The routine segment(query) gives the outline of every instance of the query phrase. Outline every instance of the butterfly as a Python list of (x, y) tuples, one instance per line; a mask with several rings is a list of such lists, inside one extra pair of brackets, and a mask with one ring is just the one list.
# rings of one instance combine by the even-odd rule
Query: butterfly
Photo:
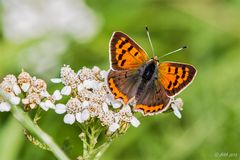
[(137, 103), (133, 106), (133, 110), (140, 112), (144, 115), (152, 115), (160, 113), (166, 111), (171, 103), (171, 99), (178, 94), (190, 84), (194, 78), (196, 74), (196, 69), (192, 65), (174, 62), (160, 62), (156, 56), (150, 59), (147, 54), (136, 42), (123, 32), (114, 32), (111, 38), (109, 46), (110, 69), (108, 73), (107, 80), (107, 85), (109, 89), (115, 99), (119, 99), (125, 104), (129, 104), (133, 100)]

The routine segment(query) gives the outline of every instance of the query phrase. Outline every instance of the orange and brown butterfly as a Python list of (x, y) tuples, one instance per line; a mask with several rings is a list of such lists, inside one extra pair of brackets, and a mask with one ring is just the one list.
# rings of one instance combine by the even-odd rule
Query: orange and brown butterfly
[(137, 103), (136, 104), (133, 109), (140, 112), (144, 115), (151, 115), (155, 114), (160, 113), (167, 110), (171, 102), (171, 99), (179, 93), (191, 83), (194, 78), (196, 74), (196, 69), (192, 65), (180, 63), (172, 62), (160, 62), (156, 56), (150, 59), (144, 50), (135, 42), (127, 35), (122, 32), (114, 32), (110, 41), (110, 68), (107, 79), (108, 87), (110, 91), (114, 96), (115, 99), (120, 99), (125, 104), (127, 104), (133, 100)]

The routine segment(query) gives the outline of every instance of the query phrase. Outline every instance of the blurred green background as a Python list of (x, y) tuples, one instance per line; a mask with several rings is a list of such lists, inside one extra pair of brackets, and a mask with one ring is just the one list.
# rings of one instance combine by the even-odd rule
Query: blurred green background
[[(126, 33), (140, 44), (150, 54), (150, 48), (144, 27), (148, 25), (155, 50), (159, 56), (187, 44), (188, 49), (160, 60), (168, 60), (189, 63), (197, 67), (198, 73), (194, 81), (180, 96), (184, 101), (183, 117), (179, 120), (172, 114), (161, 114), (154, 116), (141, 118), (141, 125), (137, 128), (130, 128), (127, 134), (114, 141), (103, 157), (102, 160), (162, 160), (188, 160), (231, 159), (240, 159), (240, 108), (239, 93), (240, 87), (239, 83), (240, 75), (240, 0), (204, 0), (200, 1), (166, 0), (124, 0), (120, 1), (100, 0), (89, 0), (85, 1), (77, 0), (54, 0), (50, 1), (26, 0), (1, 0), (0, 5), (0, 79), (10, 73), (16, 74), (20, 73), (22, 68), (34, 75), (47, 80), (49, 84), (49, 91), (54, 90), (55, 86), (51, 85), (49, 79), (59, 76), (60, 67), (64, 64), (68, 64), (77, 71), (83, 66), (91, 67), (95, 65), (107, 70), (109, 66), (108, 57), (108, 45), (112, 32), (121, 30)], [(13, 118), (10, 113), (0, 113), (0, 160), (30, 160), (55, 159), (52, 154), (41, 150), (26, 141), (21, 126)], [(43, 118), (40, 123), (41, 127), (48, 132), (51, 136), (55, 137), (58, 144), (63, 144), (71, 157), (75, 158), (81, 151), (81, 143), (78, 136), (80, 132), (78, 128), (63, 123), (63, 116), (55, 114), (52, 110), (43, 114)], [(230, 153), (235, 155), (230, 157)]]

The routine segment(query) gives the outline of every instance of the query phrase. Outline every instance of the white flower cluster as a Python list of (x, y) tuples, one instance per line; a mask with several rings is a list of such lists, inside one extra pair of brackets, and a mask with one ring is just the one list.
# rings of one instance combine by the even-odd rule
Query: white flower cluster
[[(42, 109), (46, 111), (50, 108), (55, 108), (54, 104), (56, 100), (60, 100), (62, 97), (60, 93), (60, 91), (55, 91), (53, 95), (50, 95), (47, 91), (47, 85), (45, 81), (41, 79), (37, 79), (36, 77), (32, 77), (29, 73), (23, 71), (23, 72), (19, 74), (18, 78), (17, 78), (13, 75), (8, 75), (5, 77), (0, 85), (0, 88), (8, 94), (10, 103), (17, 105), (22, 102), (23, 105), (25, 110), (33, 109), (35, 108), (39, 105)], [(11, 107), (11, 105), (0, 97), (0, 111), (3, 112), (10, 111)]]
[[(11, 103), (16, 105), (20, 103), (20, 98), (18, 96), (21, 92), (21, 90), (17, 83), (17, 78), (13, 75), (8, 75), (2, 80), (4, 81), (0, 84), (0, 88), (3, 90), (8, 94), (9, 98), (9, 99)], [(10, 111), (11, 107), (11, 105), (7, 102), (4, 101), (3, 98), (0, 98), (0, 112), (5, 112)]]
[[(121, 129), (121, 126), (125, 126), (131, 124), (135, 127), (139, 127), (140, 123), (137, 118), (133, 115), (132, 111), (129, 105), (125, 105), (114, 99), (111, 93), (109, 93), (105, 82), (107, 72), (96, 67), (91, 69), (84, 67), (76, 73), (69, 66), (65, 65), (61, 68), (60, 78), (50, 79), (54, 83), (61, 83), (65, 86), (60, 90), (55, 90), (51, 96), (47, 90), (47, 85), (45, 81), (29, 75), (29, 73), (23, 71), (17, 78), (13, 75), (7, 75), (0, 84), (0, 88), (6, 92), (9, 97), (10, 103), (17, 105), (21, 102), (24, 106), (25, 110), (35, 109), (38, 105), (44, 110), (54, 109), (57, 114), (65, 114), (64, 121), (67, 124), (72, 124), (76, 122), (83, 123), (92, 120), (90, 119), (100, 120), (102, 126), (107, 126), (110, 132), (114, 132)], [(181, 98), (176, 99), (172, 98), (170, 108), (177, 117), (181, 119), (181, 112), (183, 104)], [(10, 111), (11, 105), (0, 96), (0, 112)], [(65, 96), (69, 97), (66, 103), (58, 103)]]
[(91, 119), (92, 118), (96, 118), (100, 120), (102, 125), (108, 127), (110, 132), (114, 132), (120, 128), (120, 126), (126, 123), (131, 124), (135, 127), (139, 126), (140, 122), (134, 117), (130, 107), (126, 105), (121, 104), (121, 102), (114, 100), (107, 90), (107, 87), (105, 83), (107, 72), (99, 69), (98, 67), (94, 67), (91, 69), (84, 67), (76, 73), (68, 66), (64, 65), (61, 69), (60, 78), (50, 79), (54, 83), (62, 83), (64, 86), (61, 91), (61, 95), (71, 95), (66, 105), (62, 104), (57, 104), (55, 108), (56, 113), (61, 114), (66, 113), (64, 117), (64, 122), (68, 124), (72, 124), (76, 121), (82, 123)]

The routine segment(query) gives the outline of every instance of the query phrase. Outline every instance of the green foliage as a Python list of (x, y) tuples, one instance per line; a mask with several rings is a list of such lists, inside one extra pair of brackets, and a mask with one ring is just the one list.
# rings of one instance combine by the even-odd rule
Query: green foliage
[[(239, 119), (240, 115), (239, 86), (240, 73), (239, 69), (240, 61), (240, 32), (239, 27), (240, 5), (239, 1), (219, 1), (215, 0), (210, 2), (206, 0), (200, 1), (162, 1), (158, 0), (108, 1), (90, 0), (86, 2), (103, 20), (103, 27), (92, 41), (82, 44), (68, 39), (70, 43), (68, 50), (58, 60), (59, 68), (55, 67), (55, 74), (51, 77), (58, 76), (58, 72), (62, 64), (69, 64), (76, 70), (83, 66), (90, 67), (96, 65), (105, 69), (109, 68), (108, 59), (108, 43), (113, 31), (121, 30), (136, 40), (151, 55), (150, 46), (143, 26), (148, 25), (155, 50), (159, 56), (185, 45), (189, 46), (185, 51), (166, 57), (162, 61), (168, 60), (189, 63), (197, 67), (198, 73), (192, 85), (180, 94), (184, 102), (183, 118), (179, 120), (172, 114), (162, 114), (151, 117), (142, 117), (140, 128), (132, 128), (123, 136), (116, 140), (106, 152), (102, 159), (107, 160), (117, 159), (126, 160), (153, 160), (164, 159), (168, 160), (203, 159), (218, 159), (215, 153), (237, 153), (238, 159), (240, 155), (239, 148), (240, 123)], [(23, 132), (8, 113), (0, 113), (0, 159), (12, 160), (16, 159), (29, 160), (33, 158), (37, 160), (45, 159), (54, 160), (53, 156), (49, 152), (38, 149), (24, 139)], [(71, 158), (76, 158), (82, 149), (82, 145), (78, 135), (79, 129), (63, 123), (63, 117), (50, 111), (43, 114), (39, 123), (42, 128), (52, 136), (56, 138), (56, 143), (64, 145), (67, 139), (71, 145), (67, 151)], [(1, 38), (0, 45), (0, 78), (9, 73), (20, 73), (22, 68), (18, 62), (23, 50), (34, 45), (36, 41), (19, 45), (10, 43)], [(38, 77), (49, 77), (47, 72)], [(50, 89), (54, 90), (52, 85)]]

